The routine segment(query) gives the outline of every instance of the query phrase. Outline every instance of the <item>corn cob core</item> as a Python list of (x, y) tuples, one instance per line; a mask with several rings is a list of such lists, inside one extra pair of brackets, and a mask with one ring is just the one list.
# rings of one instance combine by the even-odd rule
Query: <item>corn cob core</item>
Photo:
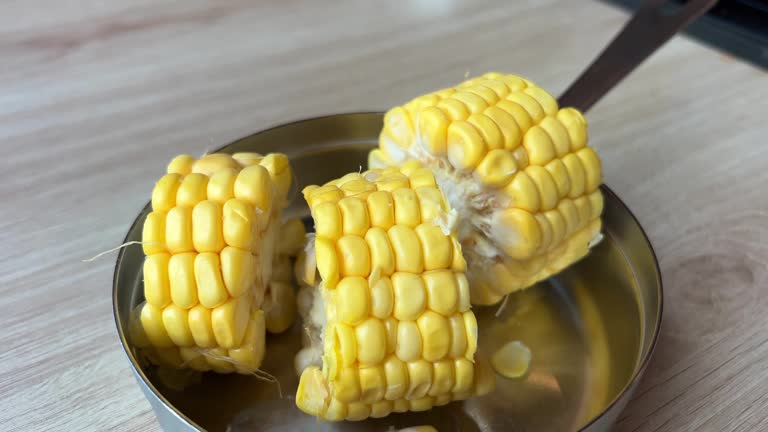
[[(281, 154), (242, 153), (233, 155), (209, 154), (197, 160), (187, 155), (178, 156), (169, 163), (166, 175), (156, 183), (152, 193), (152, 212), (147, 216), (143, 229), (143, 248), (146, 256), (143, 268), (145, 303), (139, 306), (132, 327), (133, 344), (154, 363), (177, 368), (189, 368), (204, 371), (251, 373), (260, 366), (264, 355), (265, 330), (272, 322), (262, 309), (266, 289), (270, 284), (281, 213), (292, 178), (287, 158)], [(284, 287), (273, 284), (270, 301), (274, 302), (275, 291), (279, 291), (281, 298), (286, 298)]]
[[(474, 356), (477, 346), (477, 324), (469, 303), (469, 287), (465, 274), (466, 264), (455, 234), (448, 225), (451, 211), (431, 172), (427, 169), (403, 171), (393, 167), (350, 174), (320, 187), (312, 185), (303, 190), (314, 219), (316, 232), (303, 263), (298, 265), (300, 276), (308, 286), (299, 293), (299, 308), (309, 328), (309, 345), (297, 358), (298, 369), (303, 369), (296, 397), (297, 406), (305, 412), (329, 421), (352, 420), (386, 416), (392, 412), (421, 411), (456, 400), (465, 399), (476, 391)], [(320, 277), (315, 280), (315, 267)]]
[(468, 263), (472, 304), (493, 304), (510, 292), (525, 288), (556, 273), (585, 255), (600, 232), (603, 197), (598, 188), (602, 181), (600, 160), (594, 150), (587, 146), (587, 124), (580, 112), (572, 108), (559, 108), (555, 99), (547, 92), (526, 79), (511, 75), (489, 73), (449, 88), (419, 97), (386, 113), (378, 147), (369, 154), (370, 168), (404, 164), (404, 170), (430, 168), (459, 216), (458, 234)]

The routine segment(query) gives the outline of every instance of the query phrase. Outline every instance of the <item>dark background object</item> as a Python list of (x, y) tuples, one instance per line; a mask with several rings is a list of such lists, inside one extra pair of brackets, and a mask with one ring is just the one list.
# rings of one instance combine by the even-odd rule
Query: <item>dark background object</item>
[[(720, 0), (708, 13), (689, 25), (684, 32), (700, 41), (764, 69), (768, 69), (768, 0)], [(618, 5), (633, 11), (637, 9), (642, 0), (602, 0), (607, 3)], [(667, 6), (671, 11), (680, 5), (687, 3), (687, 0), (675, 0)]]

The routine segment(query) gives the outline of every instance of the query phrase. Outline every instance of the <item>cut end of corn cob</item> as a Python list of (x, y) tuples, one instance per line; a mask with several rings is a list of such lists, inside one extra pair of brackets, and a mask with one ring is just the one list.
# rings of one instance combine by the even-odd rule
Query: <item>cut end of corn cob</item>
[(386, 113), (378, 147), (369, 154), (369, 167), (376, 168), (397, 165), (405, 172), (432, 172), (445, 193), (450, 204), (460, 214), (457, 231), (468, 263), (472, 302), (476, 304), (494, 304), (508, 293), (525, 288), (558, 272), (586, 255), (600, 232), (603, 199), (599, 186), (602, 181), (600, 161), (595, 151), (587, 145), (587, 124), (579, 110), (560, 107), (551, 95), (528, 80), (517, 76), (489, 73), (449, 88), (419, 97)]
[[(290, 265), (284, 256), (293, 250), (276, 246), (282, 208), (287, 204), (286, 196), (292, 177), (286, 156), (281, 154), (260, 155), (253, 153), (231, 154), (210, 154), (198, 159), (185, 155), (175, 157), (168, 166), (168, 173), (157, 182), (152, 193), (152, 212), (147, 216), (143, 229), (145, 260), (143, 270), (145, 303), (140, 305), (132, 327), (133, 343), (154, 363), (166, 366), (224, 373), (252, 373), (261, 365), (265, 349), (265, 331), (283, 331), (295, 317), (294, 295), (290, 284)], [(303, 232), (296, 231), (294, 225), (286, 225), (284, 231), (291, 231), (292, 241), (303, 243)], [(288, 280), (272, 277), (273, 263), (277, 264), (277, 274), (288, 274)]]
[(296, 357), (296, 369), (302, 372), (296, 398), (297, 406), (307, 413), (328, 421), (353, 420), (387, 416), (392, 412), (421, 411), (456, 400), (466, 399), (478, 391), (475, 361), (477, 345), (477, 323), (470, 307), (468, 283), (465, 274), (466, 264), (450, 218), (452, 211), (430, 171), (425, 169), (406, 170), (391, 167), (346, 175), (323, 186), (310, 186), (303, 191), (312, 213), (316, 231), (303, 257), (297, 260), (296, 273), (305, 286), (299, 292), (298, 307), (307, 327), (305, 347)]

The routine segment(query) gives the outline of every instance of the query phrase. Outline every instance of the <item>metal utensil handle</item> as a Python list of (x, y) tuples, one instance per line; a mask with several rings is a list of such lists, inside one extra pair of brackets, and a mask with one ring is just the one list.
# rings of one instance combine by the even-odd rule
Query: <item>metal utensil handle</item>
[(674, 35), (717, 3), (717, 0), (689, 0), (672, 14), (662, 10), (666, 3), (673, 3), (666, 0), (646, 0), (635, 13), (619, 33), (593, 62), (571, 85), (559, 98), (559, 106), (570, 106), (585, 112), (648, 57)]

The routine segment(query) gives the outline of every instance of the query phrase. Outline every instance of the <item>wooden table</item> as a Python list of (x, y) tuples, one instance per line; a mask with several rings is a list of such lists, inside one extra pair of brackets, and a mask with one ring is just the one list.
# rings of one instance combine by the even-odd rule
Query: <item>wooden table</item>
[[(557, 95), (624, 24), (626, 13), (601, 3), (580, 1), (474, 2), (416, 0), (369, 3), (347, 0), (329, 2), (267, 1), (138, 0), (118, 2), (75, 0), (5, 0), (0, 21), (0, 239), (0, 429), (17, 431), (157, 430), (157, 423), (131, 374), (114, 329), (110, 299), (114, 254), (87, 264), (80, 260), (118, 245), (170, 157), (179, 153), (197, 154), (273, 124), (326, 113), (384, 109), (413, 96), (493, 69), (527, 75)], [(768, 79), (766, 73), (681, 36), (670, 42), (589, 113), (591, 141), (603, 157), (606, 182), (625, 199), (647, 229), (659, 255), (666, 286), (665, 322), (657, 353), (636, 397), (617, 426), (620, 431), (753, 430), (768, 428), (768, 270), (768, 144)]]

